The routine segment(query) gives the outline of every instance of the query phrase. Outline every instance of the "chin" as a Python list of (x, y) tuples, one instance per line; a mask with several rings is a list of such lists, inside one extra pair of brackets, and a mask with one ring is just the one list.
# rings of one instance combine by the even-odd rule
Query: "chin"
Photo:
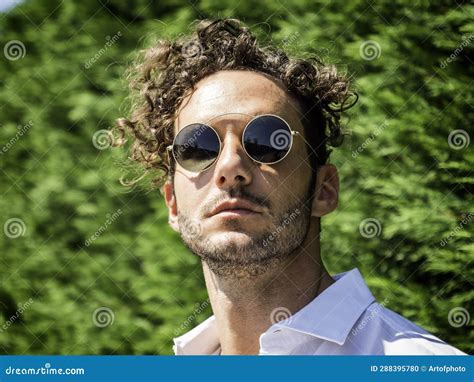
[(213, 233), (208, 236), (209, 240), (214, 244), (219, 246), (223, 246), (236, 247), (246, 246), (252, 243), (254, 237), (258, 235), (252, 235), (247, 232), (237, 231), (232, 231), (226, 230), (228, 231), (222, 231)]

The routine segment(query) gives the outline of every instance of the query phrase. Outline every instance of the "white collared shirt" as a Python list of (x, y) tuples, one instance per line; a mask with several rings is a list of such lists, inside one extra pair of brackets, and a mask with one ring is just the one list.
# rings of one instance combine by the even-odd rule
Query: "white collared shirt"
[[(377, 303), (357, 268), (332, 277), (337, 280), (307, 305), (290, 317), (274, 324), (260, 336), (260, 355), (429, 355), (465, 355), (461, 351), (447, 344), (405, 318)], [(220, 355), (220, 345), (215, 316), (212, 316), (185, 334), (174, 339), (173, 349), (176, 355)]]

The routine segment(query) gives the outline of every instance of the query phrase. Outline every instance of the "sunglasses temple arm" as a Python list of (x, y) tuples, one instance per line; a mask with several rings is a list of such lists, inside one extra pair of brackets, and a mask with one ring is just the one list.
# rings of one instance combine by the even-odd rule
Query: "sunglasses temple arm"
[(318, 155), (316, 151), (312, 146), (304, 137), (300, 132), (292, 130), (292, 135), (297, 136), (299, 136), (306, 144), (312, 152), (316, 157), (318, 159), (319, 159)]
[(171, 163), (172, 155), (170, 155), (171, 150), (172, 152), (173, 145), (170, 145), (166, 147), (166, 150), (168, 162), (169, 166), (171, 166)]

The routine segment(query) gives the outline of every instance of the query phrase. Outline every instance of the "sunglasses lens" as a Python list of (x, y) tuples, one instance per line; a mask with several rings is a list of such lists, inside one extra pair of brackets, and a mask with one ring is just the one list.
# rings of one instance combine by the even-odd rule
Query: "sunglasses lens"
[(220, 149), (220, 143), (219, 138), (214, 130), (208, 126), (203, 124), (193, 124), (185, 127), (178, 133), (175, 139), (173, 147), (173, 153), (176, 160), (184, 169), (194, 172), (199, 172), (211, 166), (218, 156)]
[(287, 123), (279, 117), (266, 115), (255, 118), (245, 129), (243, 139), (243, 143), (248, 155), (258, 162), (270, 164), (277, 162), (284, 158), (290, 150), (292, 142), (292, 136), (291, 131)]

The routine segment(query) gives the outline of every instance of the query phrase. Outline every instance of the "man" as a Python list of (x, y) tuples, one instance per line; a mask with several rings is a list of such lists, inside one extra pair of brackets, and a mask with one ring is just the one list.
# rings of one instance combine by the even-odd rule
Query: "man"
[(131, 87), (140, 92), (132, 118), (119, 120), (119, 127), (134, 134), (132, 156), (151, 169), (159, 169), (171, 227), (180, 234), (185, 244), (200, 258), (214, 315), (187, 333), (174, 339), (177, 354), (464, 354), (414, 324), (376, 302), (357, 269), (331, 277), (321, 260), (320, 247), (321, 217), (335, 210), (338, 204), (339, 182), (336, 166), (328, 163), (330, 148), (343, 142), (339, 115), (354, 103), (354, 96), (346, 79), (333, 68), (315, 60), (293, 60), (278, 50), (259, 47), (254, 36), (235, 19), (201, 22), (191, 36), (181, 41), (163, 41), (149, 50), (133, 70), (135, 77)]

